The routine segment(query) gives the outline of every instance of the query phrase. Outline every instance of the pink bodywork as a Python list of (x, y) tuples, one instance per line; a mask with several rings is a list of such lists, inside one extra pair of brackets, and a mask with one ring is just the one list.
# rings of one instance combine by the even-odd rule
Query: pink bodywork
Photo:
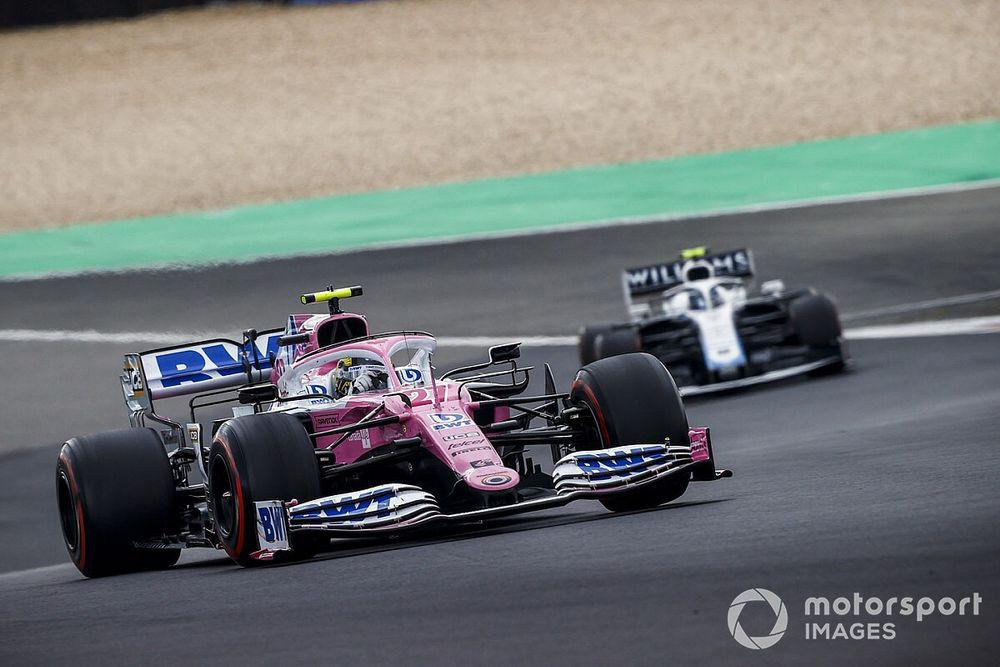
[[(479, 405), (457, 381), (445, 380), (419, 387), (402, 383), (396, 372), (389, 372), (389, 390), (351, 396), (332, 402), (304, 395), (315, 433), (357, 422), (384, 401), (385, 408), (377, 417), (397, 415), (401, 422), (354, 432), (333, 451), (337, 462), (346, 464), (359, 460), (371, 451), (396, 439), (422, 436), (422, 446), (460, 476), (471, 488), (485, 492), (505, 492), (517, 487), (520, 480), (517, 472), (504, 466), (499, 454), (472, 417)], [(286, 330), (286, 335), (310, 333), (310, 341), (283, 348), (274, 363), (271, 380), (278, 385), (283, 374), (346, 347), (376, 356), (383, 361), (387, 369), (395, 370), (389, 351), (401, 342), (431, 339), (425, 335), (386, 335), (320, 349), (315, 335), (321, 325), (334, 319), (361, 316), (344, 313), (327, 317), (314, 315), (291, 315)], [(688, 429), (693, 462), (704, 461), (710, 458), (707, 429), (702, 426)], [(316, 447), (323, 450), (336, 442), (342, 434), (317, 437)], [(501, 421), (510, 418), (510, 408), (496, 407), (493, 421)]]
[(689, 438), (692, 455), (693, 462), (706, 461), (710, 459), (708, 427), (691, 427), (689, 430)]
[[(351, 463), (395, 439), (422, 436), (422, 446), (455, 472), (473, 489), (486, 492), (508, 491), (517, 486), (520, 480), (517, 472), (504, 466), (498, 453), (472, 417), (479, 405), (457, 381), (436, 381), (436, 397), (429, 379), (423, 387), (403, 384), (396, 373), (389, 372), (389, 390), (351, 396), (332, 402), (304, 396), (316, 432), (356, 422), (384, 402), (386, 407), (376, 417), (397, 415), (401, 422), (354, 432), (333, 451), (338, 463)], [(311, 315), (292, 315), (285, 333), (311, 333), (310, 341), (285, 349), (275, 361), (271, 381), (278, 384), (282, 375), (304, 363), (346, 347), (380, 357), (387, 369), (395, 370), (388, 350), (405, 341), (429, 340), (426, 335), (389, 335), (361, 340), (320, 350), (316, 341), (316, 331), (322, 323), (337, 318), (358, 316), (345, 313), (322, 318)], [(317, 438), (317, 449), (327, 448), (343, 435), (336, 434)], [(493, 418), (497, 421), (509, 418), (510, 408), (497, 407)]]

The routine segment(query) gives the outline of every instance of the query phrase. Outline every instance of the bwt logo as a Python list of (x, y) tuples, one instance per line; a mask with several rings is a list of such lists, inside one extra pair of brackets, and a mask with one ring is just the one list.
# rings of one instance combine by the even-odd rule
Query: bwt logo
[[(242, 347), (226, 341), (221, 341), (208, 344), (181, 348), (154, 355), (162, 387), (176, 387), (186, 382), (195, 383), (238, 374), (243, 372), (242, 357)], [(255, 350), (247, 349), (252, 364), (256, 360), (262, 370), (270, 367), (270, 355), (277, 352), (280, 333), (273, 333), (257, 341)], [(155, 379), (156, 375), (148, 379)]]
[(258, 507), (258, 516), (264, 535), (264, 539), (269, 543), (280, 542), (284, 542), (287, 538), (285, 523), (281, 515), (283, 508), (276, 506)]
[(313, 509), (301, 512), (293, 511), (293, 516), (304, 519), (327, 518), (336, 520), (359, 521), (364, 520), (370, 511), (378, 511), (377, 517), (382, 518), (387, 517), (394, 494), (389, 492), (359, 497), (343, 496), (338, 498), (335, 505)]
[(646, 462), (654, 462), (665, 458), (663, 449), (659, 447), (644, 449), (616, 450), (607, 458), (601, 458), (591, 455), (582, 455), (577, 457), (576, 464), (583, 472), (594, 474), (605, 474), (609, 472), (628, 472), (623, 469)]
[(471, 420), (463, 414), (455, 413), (435, 413), (430, 415), (432, 421), (434, 422), (433, 427), (434, 430), (441, 430), (469, 426), (473, 423)]
[[(730, 633), (737, 642), (748, 649), (765, 649), (775, 645), (783, 637), (788, 625), (788, 615), (786, 607), (781, 598), (771, 591), (761, 588), (753, 588), (740, 593), (732, 602), (729, 609), (727, 619)], [(775, 622), (768, 635), (756, 637), (750, 637), (744, 630), (739, 622), (740, 616), (745, 606), (752, 602), (763, 602), (768, 604), (775, 615)]]

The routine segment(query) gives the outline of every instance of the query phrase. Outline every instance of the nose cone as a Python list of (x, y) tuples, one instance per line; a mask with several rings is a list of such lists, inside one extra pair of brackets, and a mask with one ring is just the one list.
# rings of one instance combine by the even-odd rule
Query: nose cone
[(470, 469), (462, 475), (469, 487), (478, 491), (489, 492), (507, 491), (517, 486), (520, 480), (517, 472), (505, 467), (496, 465)]

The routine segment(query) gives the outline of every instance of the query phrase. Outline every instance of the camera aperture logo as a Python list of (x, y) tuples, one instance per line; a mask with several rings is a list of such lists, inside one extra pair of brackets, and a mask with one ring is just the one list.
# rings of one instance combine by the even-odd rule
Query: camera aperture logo
[[(785, 605), (779, 596), (769, 590), (761, 588), (754, 588), (742, 592), (732, 601), (728, 613), (728, 626), (730, 633), (737, 642), (748, 649), (766, 649), (776, 644), (782, 637), (787, 629), (788, 621), (788, 614)], [(775, 615), (775, 622), (768, 635), (757, 637), (750, 637), (738, 622), (745, 605), (752, 602), (764, 602), (770, 606)]]
[[(889, 597), (867, 596), (855, 591), (851, 597), (807, 597), (803, 607), (805, 640), (891, 640), (897, 638), (897, 620), (903, 617), (912, 617), (916, 623), (921, 623), (931, 616), (979, 616), (983, 598), (978, 592), (959, 598), (947, 596), (939, 598), (908, 596), (893, 596)], [(767, 589), (753, 588), (742, 592), (731, 602), (727, 617), (730, 634), (741, 646), (756, 650), (769, 648), (777, 644), (788, 628), (789, 618), (786, 606), (778, 595)], [(768, 634), (761, 636), (749, 636), (740, 623), (740, 616), (748, 603), (767, 603), (775, 618), (774, 625)]]

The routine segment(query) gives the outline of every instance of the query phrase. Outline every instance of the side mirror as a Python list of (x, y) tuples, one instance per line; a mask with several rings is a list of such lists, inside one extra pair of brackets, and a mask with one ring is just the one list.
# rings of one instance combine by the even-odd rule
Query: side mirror
[(488, 353), (491, 364), (497, 364), (515, 360), (520, 357), (520, 342), (514, 342), (490, 347)]
[(255, 404), (277, 400), (278, 396), (277, 386), (269, 383), (244, 386), (238, 390), (238, 401), (242, 404)]
[(286, 335), (279, 338), (278, 343), (279, 348), (308, 342), (310, 338), (310, 333), (305, 333)]

